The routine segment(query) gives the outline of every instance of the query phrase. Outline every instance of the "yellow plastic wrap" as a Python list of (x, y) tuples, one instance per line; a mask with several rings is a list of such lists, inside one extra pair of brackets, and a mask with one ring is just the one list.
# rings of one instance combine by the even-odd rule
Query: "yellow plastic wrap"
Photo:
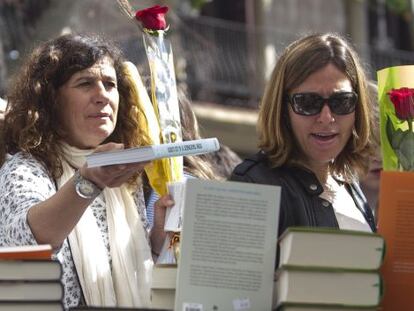
[[(149, 144), (160, 144), (162, 141), (162, 136), (159, 123), (158, 110), (156, 98), (153, 97), (154, 107), (152, 104), (136, 66), (130, 62), (124, 62), (124, 75), (130, 80), (133, 87), (132, 94), (135, 97), (137, 104), (144, 113), (145, 114), (139, 117), (141, 130), (152, 140), (147, 143)], [(161, 195), (168, 194), (167, 186), (167, 182), (180, 180), (182, 175), (182, 169), (177, 161), (177, 158), (171, 158), (169, 159), (161, 159), (152, 162), (152, 165), (148, 165), (145, 169), (147, 175), (151, 186), (155, 191)]]

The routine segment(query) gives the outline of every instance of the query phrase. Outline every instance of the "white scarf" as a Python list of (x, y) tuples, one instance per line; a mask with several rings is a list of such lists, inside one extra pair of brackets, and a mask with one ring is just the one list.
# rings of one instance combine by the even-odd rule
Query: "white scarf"
[[(103, 193), (105, 199), (109, 236), (110, 249), (112, 260), (112, 274), (107, 253), (100, 230), (90, 207), (86, 209), (83, 215), (68, 237), (74, 261), (87, 305), (98, 306), (145, 307), (150, 306), (150, 292), (151, 276), (153, 263), (150, 248), (142, 222), (138, 214), (134, 199), (125, 184), (118, 188), (104, 188)], [(58, 188), (64, 185), (73, 175), (75, 170), (71, 167), (80, 168), (85, 162), (85, 156), (94, 150), (82, 150), (63, 144), (66, 162), (63, 159), (63, 174), (58, 181)]]

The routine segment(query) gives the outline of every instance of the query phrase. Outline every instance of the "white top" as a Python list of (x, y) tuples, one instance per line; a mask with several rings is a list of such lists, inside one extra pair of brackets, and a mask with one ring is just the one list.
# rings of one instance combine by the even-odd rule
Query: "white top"
[[(31, 206), (45, 200), (56, 193), (56, 186), (54, 181), (49, 175), (42, 164), (29, 155), (19, 152), (8, 159), (0, 170), (0, 246), (36, 245), (37, 243), (27, 222), (27, 213)], [(66, 239), (59, 250), (55, 253), (55, 257), (59, 260), (62, 265), (63, 270), (62, 281), (64, 288), (64, 293), (63, 302), (65, 309), (77, 306), (81, 301), (81, 289), (79, 284), (68, 241)], [(105, 200), (102, 192), (90, 205), (102, 234), (103, 239), (108, 252), (108, 257), (111, 261), (107, 219), (106, 215)], [(146, 218), (144, 197), (140, 186), (135, 193), (134, 198), (137, 209), (146, 229), (150, 229)]]
[(329, 175), (327, 182), (328, 187), (330, 191), (324, 191), (320, 196), (328, 201), (332, 204), (339, 227), (341, 229), (372, 232), (372, 231), (369, 225), (361, 211), (357, 207), (352, 197), (346, 189), (344, 184), (340, 184), (333, 178)]

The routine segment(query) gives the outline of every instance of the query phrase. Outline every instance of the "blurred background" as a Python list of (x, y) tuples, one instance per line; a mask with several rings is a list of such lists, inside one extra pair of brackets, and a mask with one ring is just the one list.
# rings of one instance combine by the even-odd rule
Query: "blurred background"
[[(336, 32), (348, 38), (362, 58), (370, 78), (376, 80), (376, 71), (386, 67), (404, 64), (414, 64), (414, 0), (173, 0), (167, 1), (131, 0), (130, 4), (136, 10), (157, 4), (169, 5), (170, 9), (166, 19), (171, 26), (167, 37), (172, 41), (177, 80), (178, 85), (186, 90), (194, 103), (194, 108), (201, 124), (204, 136), (215, 136), (243, 156), (253, 152), (256, 147), (255, 124), (257, 116), (256, 112), (265, 83), (281, 50), (288, 44), (305, 33), (320, 32)], [(137, 65), (143, 78), (150, 76), (141, 34), (136, 25), (123, 15), (115, 0), (0, 0), (0, 96), (4, 97), (9, 80), (27, 53), (37, 44), (64, 32), (89, 32), (98, 33), (117, 42), (123, 50), (126, 57)]]

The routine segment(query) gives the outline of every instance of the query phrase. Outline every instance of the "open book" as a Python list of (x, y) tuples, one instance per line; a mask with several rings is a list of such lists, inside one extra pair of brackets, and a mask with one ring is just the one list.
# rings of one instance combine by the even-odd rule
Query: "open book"
[(216, 151), (220, 149), (220, 146), (217, 138), (206, 138), (208, 139), (203, 139), (156, 145), (133, 148), (103, 152), (99, 152), (91, 154), (86, 157), (88, 167), (106, 166), (108, 165), (132, 163), (149, 161), (157, 159), (189, 155), (195, 155), (208, 153)]

